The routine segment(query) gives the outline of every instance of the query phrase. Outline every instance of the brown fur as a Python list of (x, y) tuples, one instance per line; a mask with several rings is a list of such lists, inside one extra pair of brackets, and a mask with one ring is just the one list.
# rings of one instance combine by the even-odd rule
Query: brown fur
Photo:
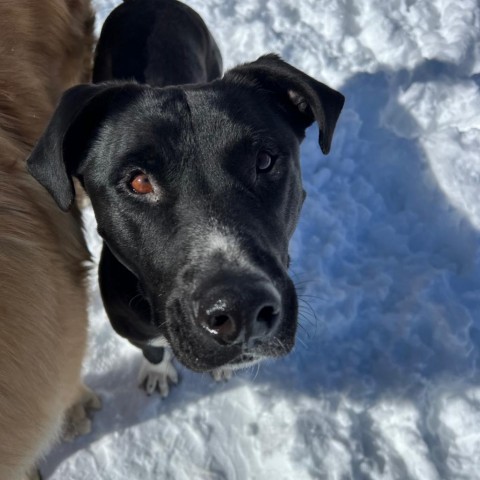
[[(0, 5), (0, 306), (0, 480), (25, 479), (37, 460), (58, 436), (67, 409), (74, 410), (77, 422), (79, 415), (75, 402), (91, 400), (80, 381), (80, 370), (85, 348), (87, 324), (86, 270), (89, 257), (82, 233), (78, 213), (66, 214), (60, 211), (48, 193), (25, 171), (25, 159), (45, 126), (62, 91), (73, 84), (88, 80), (93, 39), (93, 15), (89, 0), (1, 0)], [(78, 431), (89, 430), (84, 417)]]

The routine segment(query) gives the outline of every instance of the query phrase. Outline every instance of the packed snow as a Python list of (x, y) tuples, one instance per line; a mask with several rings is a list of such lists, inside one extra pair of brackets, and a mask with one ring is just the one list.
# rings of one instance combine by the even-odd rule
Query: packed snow
[[(292, 272), (301, 300), (300, 326), (295, 351), (287, 357), (237, 373), (228, 383), (217, 383), (210, 377), (180, 369), (181, 381), (166, 399), (147, 395), (136, 386), (141, 353), (113, 332), (103, 310), (93, 271), (92, 282), (90, 349), (85, 364), (85, 381), (103, 398), (103, 409), (95, 415), (92, 433), (69, 444), (58, 445), (40, 465), (46, 480), (108, 479), (239, 480), (343, 479), (435, 480), (480, 478), (480, 253), (480, 6), (477, 0), (329, 0), (188, 0), (188, 4), (200, 13), (218, 41), (227, 68), (254, 59), (267, 52), (278, 52), (285, 60), (347, 95), (330, 154), (323, 157), (318, 146), (316, 128), (310, 129), (302, 148), (302, 166), (307, 198), (298, 229), (291, 244)], [(91, 249), (98, 258), (100, 244), (91, 210), (84, 213)], [(98, 29), (117, 1), (96, 0)]]

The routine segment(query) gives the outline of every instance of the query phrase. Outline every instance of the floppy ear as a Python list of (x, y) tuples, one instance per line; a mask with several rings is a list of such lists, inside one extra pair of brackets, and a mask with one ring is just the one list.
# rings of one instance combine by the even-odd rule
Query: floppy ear
[(77, 171), (80, 161), (87, 151), (93, 139), (94, 133), (105, 116), (109, 105), (132, 85), (118, 85), (114, 86), (100, 85), (78, 85), (66, 91), (63, 95), (46, 129), (27, 160), (27, 169), (38, 182), (47, 189), (58, 205), (64, 211), (68, 211), (73, 204), (75, 193), (72, 177)]
[(250, 82), (255, 86), (268, 90), (278, 96), (284, 103), (288, 104), (294, 121), (298, 123), (300, 127), (304, 129), (310, 125), (316, 120), (319, 127), (319, 143), (324, 154), (329, 153), (335, 126), (343, 106), (345, 98), (342, 94), (321, 83), (285, 62), (278, 56), (274, 54), (268, 54), (251, 63), (245, 64), (235, 68), (226, 73), (224, 79), (238, 81), (242, 83)]

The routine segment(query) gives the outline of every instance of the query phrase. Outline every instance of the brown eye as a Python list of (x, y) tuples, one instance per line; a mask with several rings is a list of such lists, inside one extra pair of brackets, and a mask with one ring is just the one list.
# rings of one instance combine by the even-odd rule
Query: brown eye
[(256, 167), (258, 172), (266, 172), (270, 170), (273, 165), (274, 161), (274, 158), (268, 153), (264, 151), (262, 151), (258, 153)]
[(145, 173), (139, 173), (134, 176), (130, 182), (130, 185), (134, 192), (140, 194), (148, 194), (153, 192), (153, 187), (148, 177)]

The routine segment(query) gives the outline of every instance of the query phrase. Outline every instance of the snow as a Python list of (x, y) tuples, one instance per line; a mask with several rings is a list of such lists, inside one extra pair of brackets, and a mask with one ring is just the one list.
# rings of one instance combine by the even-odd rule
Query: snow
[[(302, 305), (297, 345), (292, 355), (237, 373), (229, 382), (217, 384), (209, 377), (180, 368), (181, 382), (166, 399), (145, 395), (136, 385), (141, 359), (136, 349), (114, 334), (105, 315), (92, 273), (91, 338), (84, 379), (103, 399), (103, 410), (95, 415), (93, 433), (70, 444), (58, 445), (41, 465), (45, 479), (225, 479), (229, 480), (352, 479), (480, 479), (480, 380), (478, 370), (480, 347), (480, 95), (480, 7), (477, 0), (330, 0), (188, 0), (203, 17), (220, 45), (227, 68), (273, 50), (297, 67), (343, 92), (348, 98), (328, 157), (320, 154), (315, 127), (310, 130), (302, 148), (302, 167), (308, 196), (297, 233), (291, 244), (292, 270)], [(91, 249), (98, 255), (99, 245), (92, 212), (85, 212)], [(97, 0), (98, 26), (118, 1)]]

